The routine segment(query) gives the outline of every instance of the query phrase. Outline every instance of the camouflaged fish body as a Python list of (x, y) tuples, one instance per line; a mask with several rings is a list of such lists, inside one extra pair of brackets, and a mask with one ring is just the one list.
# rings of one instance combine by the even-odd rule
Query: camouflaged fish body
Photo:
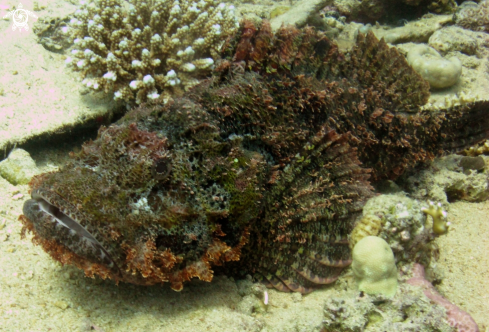
[(73, 264), (84, 270), (87, 275), (146, 285), (168, 282), (174, 290), (181, 290), (184, 282), (197, 278), (211, 282), (214, 272), (240, 276), (252, 274), (280, 290), (306, 293), (322, 285), (334, 281), (351, 260), (348, 237), (365, 202), (373, 193), (368, 179), (394, 178), (404, 170), (447, 150), (454, 150), (487, 136), (488, 121), (483, 116), (487, 103), (470, 104), (447, 112), (433, 113), (418, 111), (429, 95), (427, 85), (406, 63), (402, 56), (372, 35), (360, 36), (358, 44), (349, 54), (341, 54), (333, 42), (312, 29), (281, 28), (274, 36), (266, 22), (259, 28), (245, 21), (239, 34), (224, 46), (223, 57), (212, 76), (183, 97), (164, 105), (143, 106), (130, 112), (121, 120), (107, 128), (101, 128), (95, 141), (86, 143), (60, 171), (37, 176), (31, 181), (32, 198), (24, 204), (23, 228), (34, 233), (33, 241), (63, 264)]

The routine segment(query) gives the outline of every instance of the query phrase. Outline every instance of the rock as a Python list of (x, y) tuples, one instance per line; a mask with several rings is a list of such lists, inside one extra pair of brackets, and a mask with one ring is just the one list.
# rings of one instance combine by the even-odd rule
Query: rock
[(241, 279), (236, 281), (236, 285), (238, 290), (239, 295), (242, 296), (250, 295), (252, 292), (251, 288), (253, 287), (253, 281), (251, 276), (249, 275), (247, 275), (245, 279)]
[[(435, 159), (430, 167), (416, 175), (408, 178), (407, 183), (408, 188), (411, 192), (413, 197), (424, 200), (432, 200), (443, 203), (452, 202), (461, 199), (472, 202), (477, 202), (485, 200), (489, 197), (489, 172), (486, 170), (479, 172), (473, 170), (465, 169), (460, 160), (467, 157), (457, 155), (451, 155), (444, 157)], [(468, 168), (476, 166), (469, 166), (469, 162), (465, 162)], [(485, 160), (489, 158), (485, 156), (479, 156)]]
[(423, 42), (428, 42), (429, 39), (434, 32), (440, 29), (446, 24), (452, 22), (452, 15), (440, 15), (432, 16), (426, 15), (418, 21), (410, 22), (402, 27), (386, 30), (382, 27), (379, 26), (372, 29), (374, 33), (379, 39), (384, 38), (386, 42), (393, 44), (412, 42), (420, 43)]
[(333, 4), (338, 10), (340, 14), (346, 16), (350, 21), (374, 22), (379, 19), (386, 14), (386, 2), (382, 0), (334, 0)]
[(297, 2), (286, 12), (273, 18), (272, 18), (270, 22), (273, 30), (276, 31), (283, 24), (294, 24), (299, 27), (305, 25), (308, 18), (312, 15), (317, 13), (323, 7), (328, 3), (324, 0), (302, 0)]
[[(64, 63), (66, 55), (49, 52), (41, 45), (37, 43), (37, 38), (25, 38), (15, 33), (2, 35), (2, 49), (3, 59), (8, 61), (8, 66), (1, 66), (0, 71), (1, 82), (0, 113), (0, 151), (10, 151), (12, 146), (22, 144), (34, 138), (52, 138), (56, 135), (68, 132), (76, 128), (99, 128), (101, 119), (109, 119), (112, 111), (123, 111), (120, 104), (106, 98), (101, 94), (92, 94), (85, 96), (80, 96), (76, 91), (79, 85), (78, 77), (71, 75), (66, 69)], [(76, 10), (76, 6), (65, 1), (50, 8), (49, 15), (56, 17), (64, 17), (71, 14)], [(32, 28), (30, 19), (28, 27)], [(30, 32), (24, 36), (32, 36)], [(13, 69), (17, 70), (16, 76)]]
[(237, 310), (237, 311), (246, 315), (251, 315), (252, 313), (259, 312), (264, 312), (266, 311), (266, 307), (264, 303), (257, 298), (256, 296), (252, 295), (247, 295), (238, 303)]
[[(376, 196), (370, 199), (364, 207), (363, 212), (364, 217), (358, 222), (356, 227), (362, 228), (363, 234), (352, 234), (352, 240), (360, 240), (358, 235), (375, 235), (385, 240), (393, 251), (398, 267), (407, 264), (413, 261), (421, 261), (428, 265), (433, 255), (433, 247), (431, 243), (433, 239), (431, 227), (427, 227), (427, 218), (422, 211), (423, 206), (427, 204), (410, 198), (403, 193), (395, 193)], [(375, 220), (368, 220), (373, 216), (380, 218), (380, 224), (375, 225)], [(370, 222), (365, 224), (366, 219)], [(370, 229), (365, 228), (370, 225)], [(380, 227), (380, 231), (376, 230)]]
[(33, 176), (40, 173), (40, 171), (37, 167), (34, 160), (31, 157), (27, 151), (20, 149), (14, 149), (10, 154), (4, 161), (0, 162), (0, 175), (14, 185), (23, 184), (27, 184)]
[(433, 33), (428, 42), (430, 46), (443, 54), (452, 51), (459, 51), (468, 55), (473, 55), (477, 54), (479, 48), (489, 43), (487, 40), (487, 34), (482, 32), (476, 32), (464, 29), (454, 26), (450, 26), (441, 29)]
[(69, 304), (67, 302), (63, 301), (56, 301), (52, 304), (57, 307), (63, 310), (67, 309), (69, 306)]
[(486, 165), (484, 160), (481, 156), (473, 157), (467, 156), (463, 156), (465, 157), (462, 157), (459, 164), (464, 170), (464, 172), (468, 170), (483, 170)]
[(325, 300), (323, 326), (325, 331), (448, 331), (453, 331), (445, 318), (445, 309), (437, 304), (432, 304), (419, 287), (401, 284), (397, 293), (392, 300), (387, 301), (382, 296), (374, 295), (357, 296), (359, 294), (350, 290), (337, 292)]

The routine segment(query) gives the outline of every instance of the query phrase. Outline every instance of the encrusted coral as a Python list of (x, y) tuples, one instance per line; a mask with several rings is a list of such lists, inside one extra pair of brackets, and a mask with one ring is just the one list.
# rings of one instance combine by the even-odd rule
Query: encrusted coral
[(463, 151), (463, 154), (469, 156), (489, 155), (489, 140), (484, 141), (486, 142), (481, 142), (481, 143), (475, 146), (469, 148)]
[(489, 196), (489, 172), (485, 162), (488, 158), (485, 156), (479, 156), (480, 158), (471, 161), (460, 155), (451, 155), (442, 157), (436, 159), (424, 169), (420, 171), (415, 175), (408, 176), (405, 180), (406, 186), (412, 196), (423, 201), (430, 200), (440, 202), (444, 204), (458, 200), (463, 200), (475, 202), (486, 200)]
[(233, 7), (211, 0), (194, 1), (190, 0), (155, 0), (149, 1), (135, 0), (94, 0), (86, 3), (75, 12), (75, 18), (70, 22), (74, 28), (75, 47), (72, 51), (72, 58), (67, 58), (67, 63), (72, 65), (73, 69), (81, 72), (84, 78), (83, 83), (90, 88), (114, 94), (114, 98), (139, 103), (149, 100), (167, 101), (172, 95), (180, 95), (185, 91), (199, 83), (199, 79), (206, 77), (219, 57), (219, 49), (223, 42), (236, 31), (237, 24)]
[(482, 102), (440, 112), (426, 112), (419, 109), (429, 96), (427, 83), (407, 64), (404, 57), (371, 34), (359, 36), (357, 45), (347, 54), (341, 53), (336, 44), (313, 28), (282, 27), (275, 35), (266, 21), (259, 26), (245, 20), (237, 34), (225, 44), (213, 75), (173, 102), (148, 104), (133, 110), (115, 124), (101, 129), (95, 141), (87, 143), (61, 171), (36, 176), (31, 183), (31, 198), (24, 204), (23, 229), (34, 232), (34, 240), (57, 260), (77, 265), (88, 275), (96, 274), (117, 280), (139, 284), (169, 283), (174, 290), (181, 290), (184, 282), (194, 278), (211, 281), (215, 272), (238, 276), (250, 273), (280, 290), (306, 293), (335, 280), (352, 259), (348, 238), (365, 202), (374, 193), (368, 179), (372, 173), (374, 180), (396, 177), (408, 168), (448, 149), (462, 148), (488, 135), (489, 122)]
[(475, 31), (484, 31), (489, 32), (489, 1), (485, 0), (480, 2), (479, 4), (469, 1), (463, 3), (460, 8), (454, 16), (456, 24), (461, 27)]
[(457, 7), (457, 2), (454, 0), (432, 0), (428, 5), (427, 7), (431, 13), (432, 12), (446, 14), (455, 12), (455, 11)]
[(427, 216), (422, 212), (423, 204), (404, 195), (403, 193), (382, 195), (371, 198), (366, 204), (363, 210), (364, 218), (374, 216), (382, 220), (383, 226), (377, 236), (381, 237), (386, 241), (392, 249), (396, 258), (396, 262), (403, 265), (414, 261), (423, 263), (429, 265), (432, 257), (437, 255), (437, 248), (433, 242), (435, 235), (432, 228), (427, 225)]

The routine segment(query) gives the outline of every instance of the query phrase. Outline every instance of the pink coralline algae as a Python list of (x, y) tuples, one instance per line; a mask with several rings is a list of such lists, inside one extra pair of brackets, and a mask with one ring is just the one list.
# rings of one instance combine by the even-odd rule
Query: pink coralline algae
[(424, 268), (422, 265), (415, 263), (413, 267), (413, 277), (407, 281), (408, 284), (416, 286), (420, 286), (423, 290), (425, 295), (432, 301), (444, 307), (447, 311), (447, 320), (450, 325), (457, 328), (458, 332), (479, 332), (479, 329), (476, 323), (470, 315), (440, 295), (431, 283), (425, 279), (425, 273)]

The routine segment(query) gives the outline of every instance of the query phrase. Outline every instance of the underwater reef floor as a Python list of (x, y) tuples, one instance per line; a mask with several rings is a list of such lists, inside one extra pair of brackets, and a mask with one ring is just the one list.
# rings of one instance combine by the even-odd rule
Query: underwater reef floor
[[(276, 332), (301, 331), (308, 332), (321, 330), (325, 300), (345, 289), (354, 287), (354, 278), (349, 268), (336, 283), (304, 296), (297, 293), (285, 293), (268, 289), (269, 304), (251, 312), (248, 296), (243, 296), (243, 282), (224, 277), (215, 277), (211, 283), (197, 281), (187, 284), (181, 292), (174, 292), (168, 285), (147, 287), (121, 283), (117, 286), (111, 281), (85, 278), (83, 272), (72, 266), (61, 266), (47, 255), (41, 248), (30, 243), (31, 235), (21, 240), (20, 233), (22, 225), (18, 220), (25, 198), (29, 197), (27, 185), (13, 186), (0, 176), (0, 299), (0, 331), (172, 331), (263, 331)], [(489, 316), (486, 311), (489, 306), (489, 237), (489, 221), (489, 201), (474, 203), (459, 201), (450, 204), (449, 217), (451, 228), (447, 234), (436, 239), (440, 254), (436, 263), (444, 278), (436, 287), (442, 295), (471, 315), (479, 326), (480, 331), (489, 331)], [(68, 146), (54, 146), (42, 152), (31, 154), (42, 171), (53, 170), (66, 160)]]
[[(353, 287), (353, 277), (349, 269), (333, 284), (305, 296), (268, 290), (269, 303), (260, 310), (250, 313), (238, 282), (227, 277), (217, 277), (210, 283), (196, 281), (186, 285), (181, 292), (172, 291), (168, 285), (147, 287), (127, 284), (116, 285), (110, 281), (85, 278), (83, 272), (72, 266), (61, 266), (50, 258), (41, 248), (32, 244), (30, 234), (22, 240), (20, 236), (22, 225), (18, 220), (24, 201), (29, 197), (27, 185), (12, 185), (0, 177), (0, 319), (0, 331), (165, 331), (266, 331), (270, 332), (321, 331), (324, 302), (339, 290)], [(34, 129), (43, 123), (50, 132), (63, 132), (89, 119), (109, 122), (106, 110), (112, 103), (82, 94), (76, 74), (57, 66), (64, 61), (62, 55), (48, 52), (36, 41), (31, 30), (19, 37), (11, 29), (12, 22), (0, 20), (0, 57), (10, 60), (0, 63), (0, 76), (5, 78), (0, 87), (0, 155), (15, 144), (39, 135)], [(451, 203), (448, 217), (451, 224), (449, 233), (436, 239), (440, 253), (436, 268), (444, 273), (442, 282), (436, 286), (442, 295), (471, 315), (477, 323), (481, 331), (489, 331), (489, 201), (474, 203), (460, 201)], [(42, 172), (54, 170), (64, 162), (71, 147), (54, 146), (43, 150), (43, 155), (31, 154)], [(47, 9), (37, 13), (39, 17), (67, 15), (76, 7), (67, 1), (47, 0), (39, 3), (47, 5)], [(9, 0), (2, 3), (17, 7), (18, 0)], [(21, 1), (25, 8), (32, 8), (33, 1)], [(466, 72), (472, 75), (483, 75), (474, 69)], [(254, 3), (260, 5), (266, 2), (259, 0)]]

